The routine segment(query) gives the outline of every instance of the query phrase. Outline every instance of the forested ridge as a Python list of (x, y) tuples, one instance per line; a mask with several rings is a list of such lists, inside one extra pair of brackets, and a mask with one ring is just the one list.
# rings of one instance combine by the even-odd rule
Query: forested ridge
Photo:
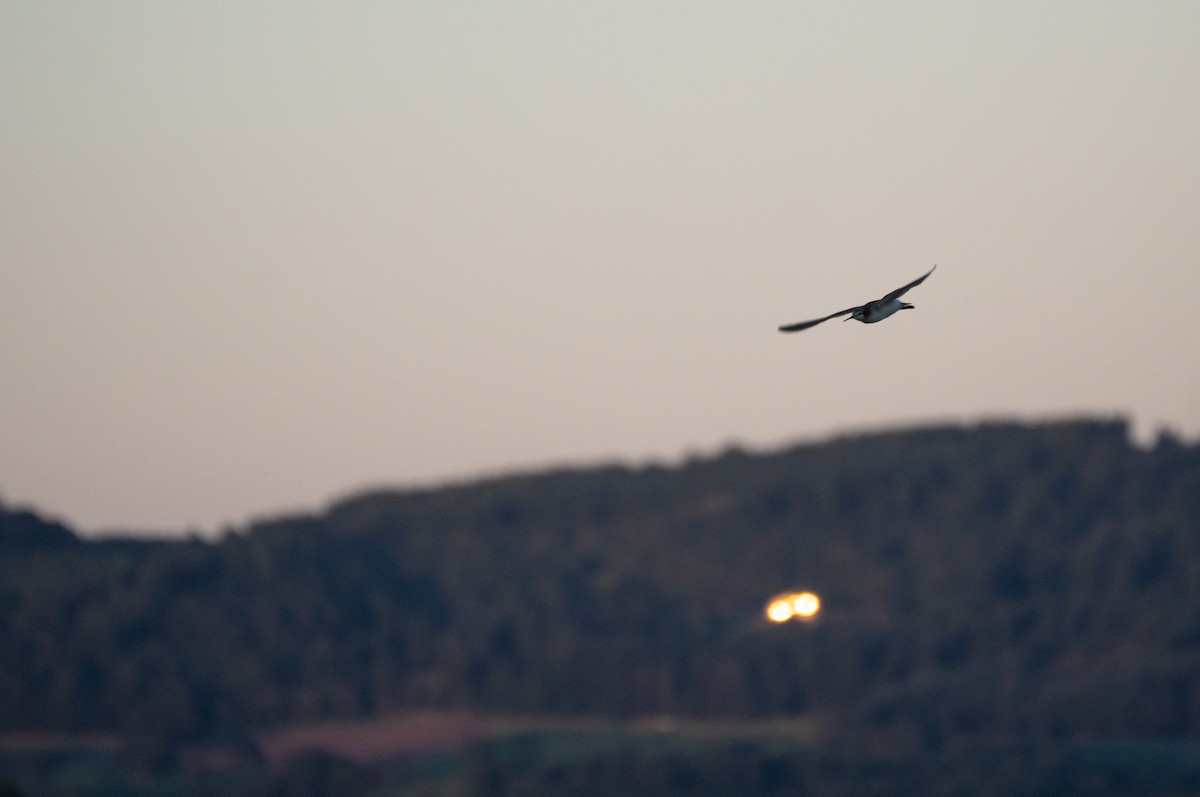
[[(596, 467), (507, 477), (437, 489), (370, 492), (341, 501), (318, 514), (261, 521), (212, 541), (87, 540), (29, 510), (0, 507), (0, 731), (98, 731), (152, 748), (241, 736), (259, 728), (330, 718), (383, 716), (420, 708), (459, 708), (485, 713), (628, 717), (740, 718), (802, 715), (815, 718), (828, 742), (897, 755), (1067, 739), (1200, 736), (1200, 446), (1164, 437), (1148, 448), (1132, 444), (1125, 422), (1082, 420), (1039, 424), (996, 423), (863, 434), (761, 454), (734, 449), (674, 466)], [(800, 586), (820, 593), (825, 607), (817, 623), (774, 626), (762, 619), (763, 604), (775, 593)]]

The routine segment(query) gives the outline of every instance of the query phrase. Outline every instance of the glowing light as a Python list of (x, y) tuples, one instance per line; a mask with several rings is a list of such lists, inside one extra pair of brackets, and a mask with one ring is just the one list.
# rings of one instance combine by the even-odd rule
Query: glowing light
[(816, 594), (809, 592), (802, 592), (792, 597), (791, 604), (794, 613), (801, 618), (812, 618), (820, 611), (820, 599)]
[(778, 623), (782, 623), (786, 622), (792, 618), (794, 611), (791, 601), (787, 598), (779, 598), (774, 600), (767, 606), (766, 613), (767, 617), (773, 622)]
[(765, 610), (767, 618), (774, 623), (781, 624), (792, 620), (809, 621), (816, 617), (820, 610), (820, 599), (815, 593), (807, 592), (789, 593), (777, 596), (770, 601)]

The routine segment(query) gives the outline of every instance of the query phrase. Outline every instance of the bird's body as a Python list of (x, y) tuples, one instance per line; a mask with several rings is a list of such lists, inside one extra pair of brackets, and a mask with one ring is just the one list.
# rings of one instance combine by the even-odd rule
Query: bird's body
[(891, 292), (882, 298), (859, 306), (846, 309), (818, 319), (780, 326), (780, 332), (795, 332), (804, 330), (828, 320), (845, 315), (850, 317), (844, 320), (854, 319), (864, 323), (876, 323), (887, 318), (902, 309), (912, 309), (914, 305), (901, 301), (901, 297), (909, 290), (920, 284), (932, 273), (936, 266), (930, 271), (904, 286)]
[(901, 309), (911, 309), (915, 307), (896, 298), (890, 301), (878, 300), (863, 306), (860, 313), (854, 313), (851, 317), (864, 323), (875, 323), (888, 317)]

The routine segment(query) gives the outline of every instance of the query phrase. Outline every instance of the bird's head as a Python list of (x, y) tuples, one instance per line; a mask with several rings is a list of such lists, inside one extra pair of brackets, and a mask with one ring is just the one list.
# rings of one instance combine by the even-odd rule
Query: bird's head
[(851, 315), (846, 317), (844, 321), (854, 320), (863, 321), (865, 316), (865, 308), (856, 308)]

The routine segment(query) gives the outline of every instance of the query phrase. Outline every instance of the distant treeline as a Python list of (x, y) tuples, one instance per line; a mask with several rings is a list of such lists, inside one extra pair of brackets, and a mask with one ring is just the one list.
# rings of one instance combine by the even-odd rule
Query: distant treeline
[[(336, 504), (323, 513), (258, 523), (216, 541), (81, 540), (68, 529), (29, 512), (0, 507), (0, 731), (114, 731), (151, 754), (186, 741), (237, 737), (264, 726), (335, 717), (361, 717), (429, 707), (559, 715), (741, 717), (806, 714), (818, 720), (829, 742), (900, 755), (1070, 739), (1200, 735), (1200, 446), (1165, 438), (1149, 449), (1132, 445), (1125, 422), (1080, 421), (1032, 425), (1002, 423), (869, 434), (758, 455), (735, 449), (673, 467), (604, 467), (504, 478), (442, 489), (367, 493)], [(817, 623), (772, 626), (761, 615), (768, 597), (798, 586), (819, 592), (825, 607)]]

